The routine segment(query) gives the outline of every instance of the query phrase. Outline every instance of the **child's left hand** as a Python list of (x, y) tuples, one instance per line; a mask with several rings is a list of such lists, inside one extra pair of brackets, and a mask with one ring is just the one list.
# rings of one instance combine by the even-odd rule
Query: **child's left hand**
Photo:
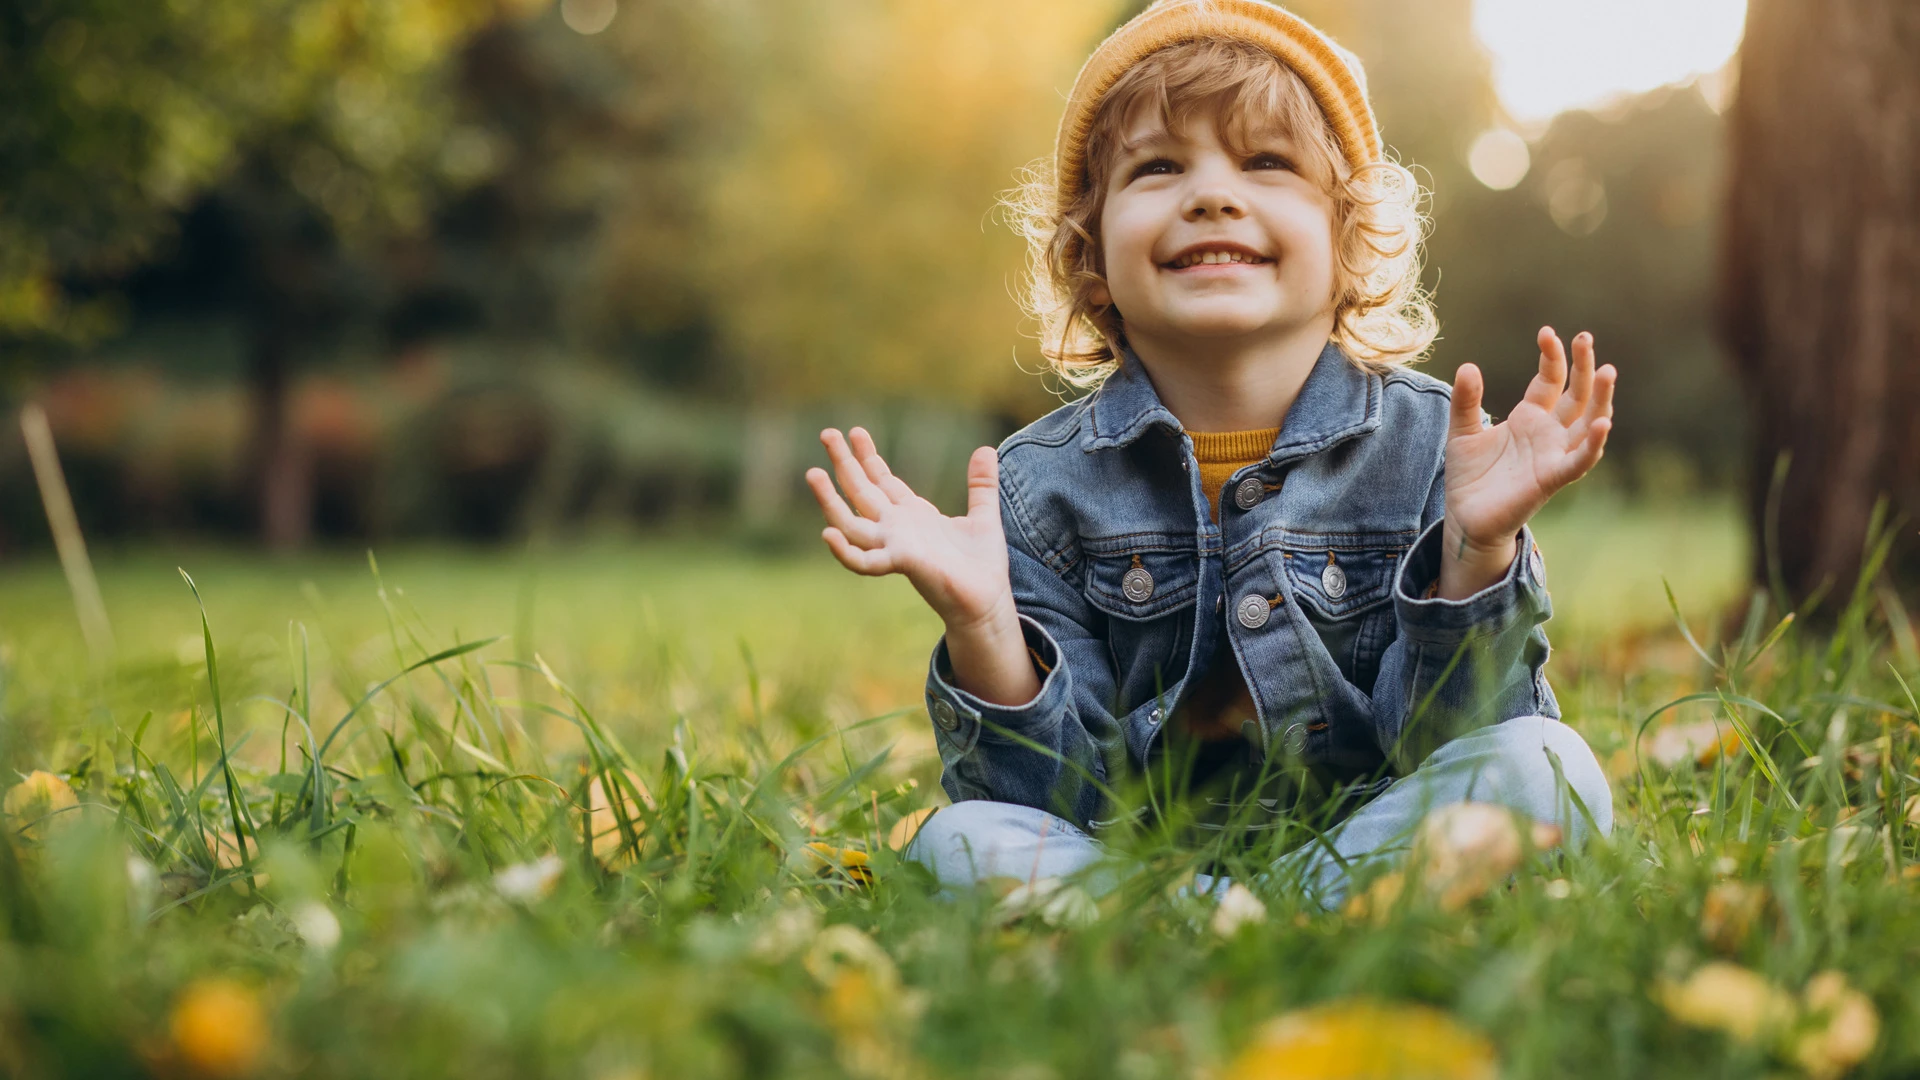
[(1574, 339), (1571, 379), (1564, 345), (1550, 326), (1539, 331), (1540, 366), (1523, 399), (1501, 424), (1482, 426), (1483, 376), (1474, 364), (1461, 365), (1453, 386), (1450, 432), (1446, 450), (1446, 514), (1440, 596), (1461, 600), (1503, 577), (1514, 558), (1517, 533), (1557, 491), (1585, 475), (1601, 458), (1610, 428), (1617, 371), (1612, 365), (1596, 368), (1592, 334), (1583, 332)]

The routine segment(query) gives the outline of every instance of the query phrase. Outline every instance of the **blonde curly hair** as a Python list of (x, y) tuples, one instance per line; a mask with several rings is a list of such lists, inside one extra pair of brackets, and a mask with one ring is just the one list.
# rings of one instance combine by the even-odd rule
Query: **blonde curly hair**
[(1353, 362), (1378, 370), (1420, 360), (1438, 334), (1437, 318), (1421, 282), (1420, 246), (1426, 230), (1422, 190), (1407, 168), (1388, 160), (1353, 167), (1307, 86), (1283, 61), (1257, 44), (1207, 37), (1154, 51), (1121, 75), (1101, 101), (1086, 142), (1085, 181), (1076, 193), (1057, 192), (1052, 162), (1031, 165), (1008, 200), (1017, 230), (1028, 243), (1028, 284), (1024, 305), (1040, 326), (1041, 352), (1054, 372), (1070, 386), (1092, 387), (1118, 367), (1126, 329), (1113, 305), (1094, 303), (1093, 294), (1105, 283), (1100, 225), (1110, 173), (1125, 125), (1144, 108), (1155, 109), (1163, 125), (1175, 130), (1211, 105), (1220, 105), (1222, 143), (1241, 154), (1260, 130), (1276, 124), (1303, 150), (1301, 168), (1333, 201), (1335, 341)]

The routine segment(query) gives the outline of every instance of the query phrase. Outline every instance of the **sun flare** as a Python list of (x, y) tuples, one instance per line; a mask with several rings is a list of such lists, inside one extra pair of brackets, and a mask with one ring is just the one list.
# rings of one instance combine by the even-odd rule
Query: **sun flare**
[(1747, 0), (1476, 0), (1474, 28), (1493, 57), (1495, 81), (1501, 100), (1517, 124), (1534, 127), (1566, 109), (1598, 105), (1621, 95), (1640, 92), (1720, 69), (1737, 49), (1743, 30)]

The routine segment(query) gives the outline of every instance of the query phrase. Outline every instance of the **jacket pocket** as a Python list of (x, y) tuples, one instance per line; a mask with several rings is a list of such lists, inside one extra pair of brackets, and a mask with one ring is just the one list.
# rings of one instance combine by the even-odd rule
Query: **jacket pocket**
[(1143, 534), (1100, 540), (1084, 540), (1085, 572), (1083, 591), (1089, 604), (1107, 616), (1106, 634), (1116, 679), (1115, 715), (1124, 715), (1164, 694), (1170, 704), (1175, 687), (1186, 675), (1192, 642), (1199, 567), (1194, 538)]
[(1289, 543), (1281, 550), (1291, 590), (1322, 643), (1347, 681), (1369, 694), (1378, 675), (1381, 658), (1396, 632), (1390, 591), (1407, 548), (1395, 535), (1376, 537), (1340, 537), (1338, 542)]

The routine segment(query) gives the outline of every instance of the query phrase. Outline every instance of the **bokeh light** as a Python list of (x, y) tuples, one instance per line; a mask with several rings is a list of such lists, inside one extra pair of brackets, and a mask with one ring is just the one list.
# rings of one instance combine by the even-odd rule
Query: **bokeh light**
[(563, 0), (561, 7), (562, 18), (568, 27), (583, 35), (597, 34), (608, 28), (617, 13), (617, 0)]
[(1531, 154), (1526, 140), (1515, 132), (1502, 128), (1495, 128), (1482, 133), (1474, 142), (1469, 152), (1468, 164), (1475, 178), (1488, 188), (1495, 190), (1507, 190), (1517, 186), (1525, 177), (1531, 168)]

